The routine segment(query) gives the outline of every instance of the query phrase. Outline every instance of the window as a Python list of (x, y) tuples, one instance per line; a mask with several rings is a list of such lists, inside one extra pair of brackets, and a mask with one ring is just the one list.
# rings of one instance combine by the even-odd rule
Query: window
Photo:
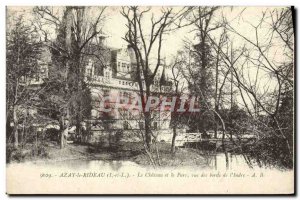
[(121, 70), (121, 63), (119, 61), (117, 65), (118, 72), (122, 71)]
[(157, 122), (153, 122), (153, 126), (154, 130), (157, 130), (158, 123)]
[(40, 78), (39, 74), (36, 74), (35, 77), (35, 81), (39, 81), (40, 79)]
[(104, 71), (102, 70), (104, 70), (104, 66), (102, 62), (100, 61), (96, 62), (95, 61), (94, 68), (94, 75), (99, 76), (103, 76), (104, 75)]
[(92, 76), (92, 69), (88, 68), (90, 69), (87, 69), (87, 76), (90, 77)]
[(125, 122), (124, 120), (123, 125), (124, 130), (130, 129), (129, 128), (129, 124), (126, 120)]
[(106, 89), (104, 90), (103, 91), (103, 96), (105, 97), (110, 95), (110, 90)]
[(130, 67), (128, 63), (127, 66), (127, 71), (130, 72)]
[(129, 117), (129, 111), (125, 109), (124, 112), (124, 117), (128, 119)]
[(143, 122), (139, 122), (139, 127), (142, 131), (144, 128), (144, 123)]
[(109, 78), (109, 72), (106, 72), (106, 78)]
[(104, 69), (100, 68), (100, 66), (95, 66), (94, 70), (94, 74), (97, 76), (103, 76), (103, 70)]
[(99, 107), (100, 106), (100, 102), (98, 101), (93, 101), (92, 103), (95, 107)]
[(119, 96), (120, 94), (120, 103), (122, 104), (126, 102), (123, 98), (123, 97), (128, 98), (128, 93), (126, 92), (120, 92)]
[(122, 63), (122, 71), (125, 72), (125, 63)]

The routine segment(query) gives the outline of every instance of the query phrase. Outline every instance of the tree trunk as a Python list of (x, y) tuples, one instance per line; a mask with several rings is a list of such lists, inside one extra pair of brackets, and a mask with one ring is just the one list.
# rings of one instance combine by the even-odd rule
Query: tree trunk
[[(215, 92), (215, 109), (217, 113), (218, 111), (218, 106), (219, 108), (218, 103), (219, 105), (218, 98), (218, 88), (219, 72), (218, 66), (219, 64), (219, 50), (218, 48), (217, 56), (216, 67), (216, 71), (215, 69), (216, 73)], [(214, 117), (215, 116), (214, 118), (215, 122), (214, 134), (214, 138), (217, 138), (218, 124), (218, 117), (215, 113)]]
[(24, 147), (26, 141), (25, 140), (26, 136), (25, 131), (26, 133), (26, 127), (25, 127), (27, 123), (28, 112), (28, 108), (26, 106), (25, 113), (25, 117), (23, 121), (23, 128), (21, 133), (21, 137), (19, 143), (20, 143), (22, 148)]
[(147, 148), (150, 149), (151, 145), (151, 117), (150, 112), (146, 112), (144, 113), (145, 117), (145, 141)]
[(171, 153), (173, 153), (174, 155), (175, 151), (175, 145), (177, 133), (177, 128), (175, 124), (173, 127), (173, 134), (171, 148)]
[[(218, 129), (219, 123), (219, 117), (215, 114), (214, 113), (215, 118), (214, 116), (215, 123), (214, 132), (214, 138), (217, 138)], [(215, 109), (217, 113), (218, 111), (218, 107), (216, 105)]]
[(14, 137), (14, 147), (16, 147), (16, 149), (19, 145), (18, 134), (18, 124), (17, 109), (15, 105), (13, 108), (13, 121), (14, 127), (13, 131)]
[(60, 148), (63, 149), (64, 147), (64, 127), (65, 129), (64, 122), (64, 118), (62, 115), (60, 125)]

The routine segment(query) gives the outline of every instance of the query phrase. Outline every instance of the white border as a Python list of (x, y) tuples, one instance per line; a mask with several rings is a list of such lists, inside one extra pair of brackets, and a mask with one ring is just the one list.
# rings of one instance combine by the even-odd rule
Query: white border
[[(42, 2), (39, 0), (22, 0), (24, 1), (16, 0), (0, 0), (0, 43), (1, 47), (0, 62), (0, 104), (0, 121), (1, 125), (0, 154), (1, 161), (0, 170), (1, 175), (0, 182), (0, 199), (10, 199), (5, 193), (6, 188), (5, 159), (5, 144), (6, 146), (5, 137), (5, 122), (6, 118), (5, 103), (5, 57), (5, 9), (6, 5), (25, 5), (29, 6), (36, 5), (109, 5), (113, 6), (122, 5), (224, 5), (247, 6), (280, 6), (287, 5), (285, 6), (293, 5), (297, 8), (299, 8), (299, 0), (264, 0), (266, 1), (258, 0), (239, 1), (233, 0), (220, 0), (208, 1), (190, 0), (186, 1), (174, 0), (153, 0), (149, 1), (129, 0), (101, 0), (97, 1), (93, 0), (87, 0), (83, 1), (77, 0), (66, 0), (62, 1), (58, 0), (45, 0)], [(297, 169), (298, 174), (299, 172), (299, 154), (296, 153), (298, 162)], [(46, 197), (52, 199), (64, 199), (67, 197)], [(18, 197), (18, 199), (28, 199), (28, 197)], [(300, 120), (298, 116), (297, 125), (300, 124)], [(297, 137), (297, 144), (299, 144), (299, 134)], [(263, 197), (253, 197), (259, 199), (266, 199)], [(297, 21), (297, 27), (299, 27), (299, 20), (295, 20)], [(35, 197), (35, 199), (41, 199), (44, 197)], [(300, 88), (298, 85), (297, 90), (299, 94)], [(299, 51), (297, 51), (297, 58), (299, 58)], [(297, 75), (299, 78), (299, 68), (297, 71)], [(80, 199), (84, 199), (87, 197), (77, 197)], [(282, 197), (283, 199), (287, 199), (289, 197)], [(103, 198), (113, 198), (111, 197), (100, 197)], [(299, 183), (297, 190), (299, 193)], [(297, 130), (299, 130), (298, 125), (297, 126)], [(298, 96), (298, 102), (300, 101)], [(121, 198), (119, 197), (113, 197), (116, 198)], [(296, 36), (297, 40), (299, 38)]]

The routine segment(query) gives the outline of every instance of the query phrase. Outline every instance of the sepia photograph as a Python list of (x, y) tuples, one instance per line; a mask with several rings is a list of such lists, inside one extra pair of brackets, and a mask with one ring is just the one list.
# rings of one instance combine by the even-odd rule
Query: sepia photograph
[(294, 86), (295, 68), (295, 7), (211, 6), (70, 6), (6, 6), (6, 87), (6, 193), (10, 195), (31, 194), (91, 194), (95, 195), (138, 194), (148, 195), (163, 194), (226, 195), (231, 194), (270, 194), (291, 195), (295, 193), (295, 90)]

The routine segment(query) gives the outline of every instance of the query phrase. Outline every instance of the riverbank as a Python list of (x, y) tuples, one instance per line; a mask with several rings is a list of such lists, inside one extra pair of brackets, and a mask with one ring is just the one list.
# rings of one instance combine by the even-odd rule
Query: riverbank
[(153, 165), (153, 160), (156, 165), (165, 166), (170, 166), (174, 167), (179, 166), (196, 166), (207, 167), (207, 159), (196, 150), (188, 148), (178, 148), (175, 154), (170, 154), (171, 145), (167, 143), (158, 143), (156, 152), (156, 148), (151, 155), (152, 162), (148, 154), (144, 151), (142, 143), (132, 142), (123, 143), (115, 147), (107, 147), (103, 148), (98, 146), (94, 146), (82, 144), (68, 144), (65, 148), (61, 149), (57, 144), (52, 142), (49, 142), (43, 145), (43, 149), (44, 153), (40, 155), (34, 155), (30, 153), (28, 149), (24, 149), (21, 153), (21, 159), (12, 159), (11, 162), (32, 162), (36, 163), (45, 162), (56, 162), (72, 160), (105, 160), (109, 161), (114, 160), (130, 161), (142, 166), (149, 166)]

